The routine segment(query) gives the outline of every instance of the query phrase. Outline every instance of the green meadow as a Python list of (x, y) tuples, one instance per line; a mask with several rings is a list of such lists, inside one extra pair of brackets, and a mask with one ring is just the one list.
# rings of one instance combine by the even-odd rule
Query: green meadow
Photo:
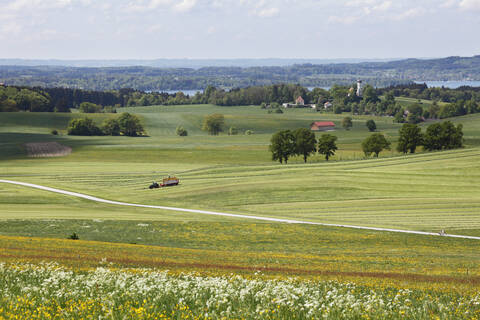
[[(289, 109), (283, 114), (270, 114), (258, 107), (220, 107), (201, 105), (197, 106), (163, 106), (132, 108), (121, 110), (138, 114), (145, 125), (149, 137), (75, 137), (64, 135), (68, 120), (83, 114), (10, 113), (2, 114), (0, 177), (7, 179), (16, 180), (81, 192), (109, 199), (139, 203), (181, 207), (332, 223), (338, 223), (432, 231), (444, 230), (477, 234), (480, 229), (478, 184), (480, 149), (476, 148), (480, 140), (479, 116), (462, 117), (453, 120), (464, 124), (466, 148), (459, 150), (403, 156), (394, 151), (399, 127), (391, 118), (375, 118), (378, 129), (393, 142), (392, 150), (382, 152), (379, 159), (365, 159), (360, 146), (362, 140), (370, 134), (365, 126), (366, 116), (354, 117), (353, 130), (346, 131), (339, 125), (344, 115), (323, 114), (304, 109)], [(140, 208), (119, 208), (53, 194), (47, 192), (2, 184), (0, 188), (1, 218), (85, 218), (175, 220), (201, 220), (218, 218)], [(293, 158), (286, 166), (271, 161), (268, 147), (271, 134), (279, 130), (306, 127), (314, 120), (330, 120), (336, 122), (339, 150), (330, 162), (326, 162), (319, 154), (311, 157), (306, 165), (300, 158)], [(26, 157), (23, 144), (36, 141), (57, 141), (73, 148), (73, 153), (65, 157), (42, 159)], [(226, 127), (235, 126), (241, 131), (239, 135), (209, 136), (200, 129), (204, 115), (219, 112), (226, 116)], [(151, 191), (147, 187), (152, 182), (170, 174), (179, 175), (181, 186)], [(187, 137), (175, 136), (176, 125), (183, 125), (190, 133)], [(99, 123), (112, 114), (90, 115)], [(53, 129), (59, 130), (62, 135), (54, 136), (49, 133)], [(241, 134), (246, 130), (254, 130), (254, 135)]]
[[(318, 113), (304, 109), (290, 109), (281, 114), (270, 114), (258, 107), (222, 107), (200, 105), (196, 106), (159, 106), (122, 109), (140, 115), (149, 137), (75, 137), (66, 135), (68, 120), (83, 114), (0, 113), (0, 178), (32, 183), (83, 193), (118, 201), (310, 221), (438, 232), (442, 229), (451, 234), (480, 235), (480, 115), (472, 115), (451, 120), (464, 125), (465, 149), (404, 155), (394, 151), (400, 125), (385, 117), (373, 117), (379, 130), (392, 142), (392, 150), (383, 151), (378, 159), (365, 158), (361, 150), (361, 141), (370, 134), (365, 125), (368, 116), (353, 116), (353, 127), (349, 132), (340, 127), (344, 115)], [(14, 185), (0, 184), (0, 240), (3, 248), (2, 259), (38, 262), (48, 258), (67, 264), (75, 263), (77, 256), (93, 265), (105, 257), (114, 260), (116, 255), (132, 256), (126, 266), (161, 266), (186, 270), (246, 270), (247, 266), (263, 266), (275, 273), (301, 274), (311, 272), (324, 276), (339, 269), (345, 272), (341, 277), (388, 277), (414, 283), (420, 274), (468, 278), (466, 283), (475, 284), (480, 273), (476, 241), (338, 228), (270, 223), (163, 210), (114, 206)], [(271, 161), (268, 146), (271, 135), (278, 130), (306, 127), (314, 120), (334, 121), (338, 128), (330, 134), (338, 136), (339, 151), (328, 163), (319, 155), (312, 156), (305, 165), (300, 157), (291, 159), (287, 165)], [(28, 158), (24, 147), (24, 143), (55, 141), (73, 148), (71, 155), (55, 158)], [(214, 113), (224, 113), (227, 127), (234, 126), (240, 130), (240, 135), (209, 136), (201, 130), (203, 116)], [(170, 174), (177, 175), (181, 180), (180, 186), (149, 190), (150, 183)], [(74, 231), (82, 241), (64, 252), (59, 249)], [(188, 130), (188, 137), (177, 137), (174, 130), (180, 124)], [(99, 124), (113, 114), (88, 115)], [(111, 254), (107, 243), (124, 244)], [(135, 256), (135, 246), (146, 245), (152, 249), (144, 248)], [(94, 254), (82, 244), (99, 248)], [(32, 242), (33, 237), (43, 241), (41, 247)], [(51, 129), (59, 129), (59, 136), (50, 135)], [(448, 283), (465, 280), (441, 278)], [(181, 250), (193, 250), (185, 257)], [(253, 135), (242, 134), (247, 130), (255, 131)]]

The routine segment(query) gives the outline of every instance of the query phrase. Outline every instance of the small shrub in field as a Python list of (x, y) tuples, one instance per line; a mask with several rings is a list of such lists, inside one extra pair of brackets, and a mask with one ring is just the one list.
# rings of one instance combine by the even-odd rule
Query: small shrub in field
[(58, 131), (56, 129), (52, 129), (54, 130), (51, 130), (51, 134), (54, 135), (58, 135)]
[(69, 236), (68, 239), (73, 240), (79, 240), (79, 237), (75, 232)]
[(177, 126), (176, 130), (176, 134), (179, 136), (188, 136), (188, 133), (186, 129), (182, 126)]
[(238, 129), (235, 127), (230, 127), (228, 133), (230, 135), (237, 135), (238, 133)]
[(254, 131), (252, 130), (246, 130), (245, 133), (245, 135), (250, 135), (254, 134)]

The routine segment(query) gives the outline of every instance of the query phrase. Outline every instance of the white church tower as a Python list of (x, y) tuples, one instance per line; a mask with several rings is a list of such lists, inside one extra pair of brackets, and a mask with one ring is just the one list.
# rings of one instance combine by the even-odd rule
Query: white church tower
[(357, 89), (356, 94), (358, 97), (362, 97), (363, 93), (363, 91), (362, 80), (357, 80)]

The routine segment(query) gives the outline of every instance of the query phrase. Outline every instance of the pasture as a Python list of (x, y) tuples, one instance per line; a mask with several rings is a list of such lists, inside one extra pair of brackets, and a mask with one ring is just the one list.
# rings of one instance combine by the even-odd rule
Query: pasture
[[(379, 159), (366, 159), (361, 151), (360, 142), (370, 134), (364, 124), (369, 116), (353, 117), (353, 130), (345, 131), (340, 124), (344, 115), (323, 114), (304, 109), (290, 109), (281, 114), (270, 114), (258, 107), (220, 107), (200, 105), (196, 106), (163, 106), (128, 108), (122, 110), (140, 115), (149, 137), (75, 137), (64, 135), (68, 120), (83, 114), (0, 113), (0, 179), (16, 180), (84, 193), (112, 200), (308, 221), (403, 229), (480, 236), (480, 116), (474, 115), (452, 119), (464, 125), (466, 144), (465, 149), (403, 156), (394, 151), (400, 125), (389, 118), (374, 117), (378, 129), (392, 142), (392, 150), (382, 152)], [(18, 186), (0, 184), (0, 261), (7, 263), (2, 272), (9, 273), (18, 264), (55, 261), (69, 268), (85, 270), (104, 265), (118, 269), (146, 267), (171, 270), (176, 276), (181, 272), (197, 272), (203, 277), (223, 277), (233, 273), (248, 278), (258, 276), (259, 270), (264, 279), (294, 277), (316, 281), (334, 280), (337, 287), (348, 281), (373, 288), (413, 288), (424, 296), (445, 292), (463, 295), (473, 302), (480, 279), (478, 241), (339, 228), (247, 221), (239, 219), (151, 209), (114, 206)], [(288, 165), (271, 162), (268, 147), (271, 135), (278, 130), (306, 127), (314, 120), (331, 121), (336, 123), (339, 150), (329, 163), (317, 154), (306, 164), (299, 158), (292, 158)], [(28, 158), (25, 143), (56, 142), (72, 148), (72, 153), (63, 157), (47, 158)], [(224, 113), (227, 127), (234, 126), (242, 133), (234, 136), (209, 136), (201, 130), (202, 117), (214, 113)], [(173, 173), (181, 179), (180, 186), (153, 190), (147, 188), (151, 182)], [(177, 124), (185, 127), (190, 135), (181, 138), (175, 135)], [(88, 115), (99, 124), (113, 114)], [(79, 241), (65, 239), (74, 232), (81, 236)], [(59, 136), (48, 134), (53, 128), (61, 132)], [(246, 130), (254, 130), (254, 135), (241, 134)], [(437, 299), (456, 300), (457, 296)], [(439, 309), (430, 314), (441, 315)]]

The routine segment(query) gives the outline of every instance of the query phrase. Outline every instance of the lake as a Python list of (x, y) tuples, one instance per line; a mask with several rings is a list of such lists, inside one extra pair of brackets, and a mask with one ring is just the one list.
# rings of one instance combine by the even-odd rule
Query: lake
[(415, 83), (419, 84), (423, 84), (423, 83), (427, 84), (428, 87), (440, 87), (451, 88), (453, 89), (458, 88), (462, 86), (465, 86), (480, 87), (480, 81), (415, 81)]

